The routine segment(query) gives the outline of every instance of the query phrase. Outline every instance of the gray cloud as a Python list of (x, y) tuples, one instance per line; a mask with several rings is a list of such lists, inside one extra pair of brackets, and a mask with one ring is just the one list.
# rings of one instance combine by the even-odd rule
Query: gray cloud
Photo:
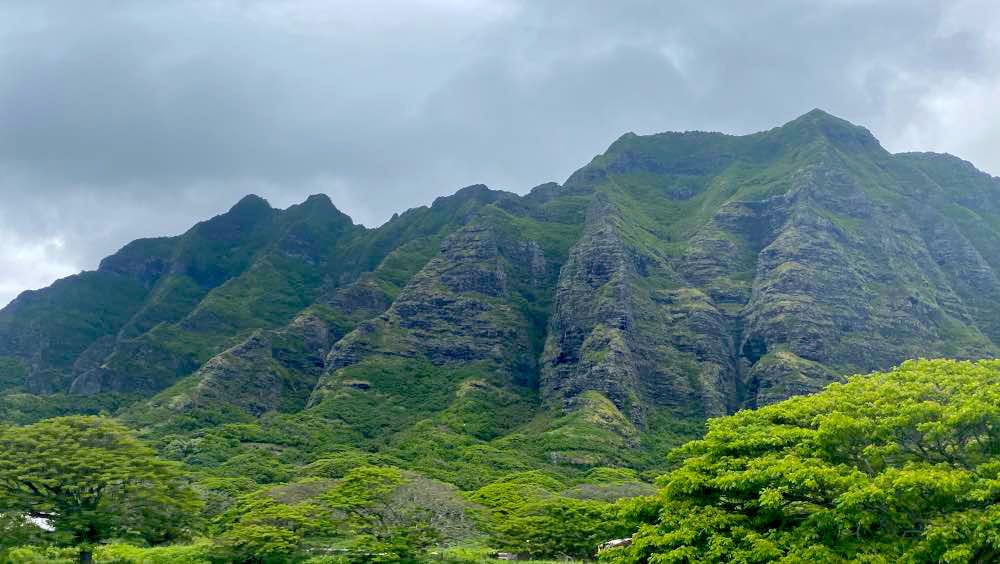
[(933, 2), (855, 0), (748, 2), (445, 0), (363, 2), (218, 0), (213, 2), (103, 1), (0, 2), (0, 302), (95, 262), (134, 237), (175, 233), (225, 208), (249, 191), (284, 206), (323, 191), (358, 221), (374, 226), (393, 213), (478, 181), (519, 192), (547, 180), (561, 180), (624, 132), (702, 129), (743, 133), (772, 127), (817, 106), (870, 127), (890, 150), (926, 149), (953, 152), (992, 172), (1000, 172), (1000, 50), (1000, 10), (993, 1)]

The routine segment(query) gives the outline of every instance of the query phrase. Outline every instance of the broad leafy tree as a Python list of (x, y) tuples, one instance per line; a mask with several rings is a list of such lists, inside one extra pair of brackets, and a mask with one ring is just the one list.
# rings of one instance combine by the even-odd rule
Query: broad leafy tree
[(686, 444), (677, 454), (681, 465), (662, 479), (663, 488), (658, 497), (627, 503), (626, 516), (642, 523), (630, 547), (606, 551), (603, 558), (616, 562), (994, 562), (1000, 559), (1000, 399), (1000, 362), (912, 361), (891, 372), (851, 378), (848, 383), (833, 385), (821, 393), (711, 421), (705, 439)]
[(222, 517), (226, 531), (217, 539), (217, 555), (226, 561), (256, 563), (276, 563), (292, 561), (302, 555), (306, 538), (329, 534), (330, 518), (329, 510), (307, 501), (293, 504), (280, 503), (266, 489), (241, 496), (232, 509)]
[(406, 481), (405, 475), (396, 468), (386, 467), (363, 466), (350, 471), (337, 485), (324, 496), (324, 500), (337, 516), (337, 523), (352, 539), (352, 562), (379, 564), (392, 562), (406, 564), (426, 562), (426, 551), (438, 541), (438, 531), (429, 525), (433, 517), (427, 508), (415, 507), (395, 498), (394, 494)]
[(199, 502), (176, 464), (157, 458), (152, 450), (137, 440), (127, 428), (112, 419), (101, 417), (60, 417), (23, 427), (8, 427), (0, 430), (0, 513), (21, 515), (46, 519), (54, 529), (53, 534), (60, 542), (80, 546), (80, 562), (89, 562), (93, 545), (110, 538), (134, 539), (152, 543), (168, 541), (186, 535), (186, 525), (199, 513)]
[(506, 550), (535, 557), (549, 557), (589, 559), (596, 552), (598, 545), (605, 541), (622, 536), (629, 533), (616, 518), (612, 505), (601, 501), (576, 499), (560, 497), (553, 497), (523, 505), (496, 527), (495, 541)]

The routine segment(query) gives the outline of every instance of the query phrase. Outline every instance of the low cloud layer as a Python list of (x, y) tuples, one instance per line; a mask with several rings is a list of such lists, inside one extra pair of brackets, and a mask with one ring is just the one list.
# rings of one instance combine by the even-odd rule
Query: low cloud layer
[(1000, 173), (1000, 7), (993, 1), (924, 2), (855, 0), (748, 2), (424, 0), (365, 2), (248, 0), (91, 2), (35, 0), (0, 5), (0, 305), (25, 289), (44, 286), (60, 276), (95, 267), (99, 259), (135, 237), (178, 233), (254, 191), (282, 207), (323, 191), (358, 222), (375, 226), (398, 211), (475, 182), (519, 192), (549, 180), (561, 181), (622, 133), (696, 129), (744, 133), (773, 127), (817, 106), (871, 129), (890, 150), (936, 150), (954, 153), (993, 173)]

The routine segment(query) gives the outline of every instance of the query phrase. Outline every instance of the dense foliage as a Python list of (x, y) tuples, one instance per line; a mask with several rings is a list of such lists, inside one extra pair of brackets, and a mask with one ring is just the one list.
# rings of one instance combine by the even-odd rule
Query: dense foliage
[(91, 547), (110, 538), (127, 538), (147, 542), (164, 542), (183, 537), (189, 533), (188, 525), (200, 510), (200, 504), (175, 463), (160, 460), (150, 448), (138, 442), (129, 430), (116, 421), (97, 417), (66, 417), (50, 419), (27, 427), (9, 427), (0, 431), (0, 514), (21, 515), (48, 521), (54, 529), (56, 541), (81, 547), (81, 561), (88, 559)]
[[(655, 496), (631, 469), (598, 467), (582, 474), (540, 470), (514, 471), (468, 492), (397, 466), (406, 460), (354, 450), (332, 452), (310, 463), (270, 461), (260, 449), (234, 455), (244, 438), (261, 440), (260, 430), (229, 425), (224, 436), (203, 435), (199, 444), (171, 448), (213, 459), (203, 447), (214, 444), (223, 464), (205, 467), (193, 477), (209, 520), (199, 528), (206, 540), (154, 549), (102, 544), (111, 537), (152, 545), (182, 537), (198, 506), (175, 464), (159, 460), (122, 425), (101, 417), (55, 418), (25, 427), (6, 427), (0, 435), (0, 477), (5, 555), (13, 561), (60, 561), (66, 553), (48, 546), (67, 544), (93, 549), (98, 561), (285, 562), (423, 562), (443, 546), (488, 546), (536, 557), (591, 557), (600, 542), (632, 534), (632, 546), (605, 551), (600, 557), (613, 562), (987, 562), (1000, 555), (1000, 401), (1000, 361), (909, 361), (893, 371), (855, 377), (813, 395), (711, 421), (707, 435), (672, 452), (675, 469), (660, 478), (661, 490)], [(56, 529), (51, 534), (34, 527), (19, 515), (48, 518)]]
[(941, 361), (909, 361), (891, 372), (854, 377), (846, 384), (835, 384), (821, 393), (711, 421), (707, 436), (674, 452), (680, 467), (662, 478), (663, 489), (656, 498), (626, 503), (625, 516), (646, 522), (635, 535), (632, 547), (606, 552), (608, 561), (623, 562), (990, 562), (1000, 558), (1000, 454), (1000, 361), (961, 362)]

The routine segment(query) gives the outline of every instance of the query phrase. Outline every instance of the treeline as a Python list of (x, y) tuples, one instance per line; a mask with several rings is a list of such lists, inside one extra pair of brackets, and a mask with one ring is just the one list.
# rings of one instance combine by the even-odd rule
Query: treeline
[[(332, 452), (294, 469), (266, 465), (267, 457), (237, 461), (226, 471), (207, 474), (180, 462), (165, 459), (121, 423), (107, 417), (64, 417), (0, 429), (0, 553), (6, 561), (189, 562), (413, 562), (482, 559), (490, 548), (536, 557), (598, 558), (612, 562), (991, 562), (1000, 554), (1000, 390), (1000, 361), (965, 362), (937, 360), (909, 362), (890, 372), (854, 377), (817, 394), (711, 421), (705, 436), (669, 453), (673, 469), (660, 477), (655, 488), (629, 468), (597, 468), (571, 476), (536, 469), (510, 472), (482, 486), (465, 489), (395, 465), (377, 454), (350, 450)], [(631, 545), (595, 553), (601, 541), (631, 536)]]

